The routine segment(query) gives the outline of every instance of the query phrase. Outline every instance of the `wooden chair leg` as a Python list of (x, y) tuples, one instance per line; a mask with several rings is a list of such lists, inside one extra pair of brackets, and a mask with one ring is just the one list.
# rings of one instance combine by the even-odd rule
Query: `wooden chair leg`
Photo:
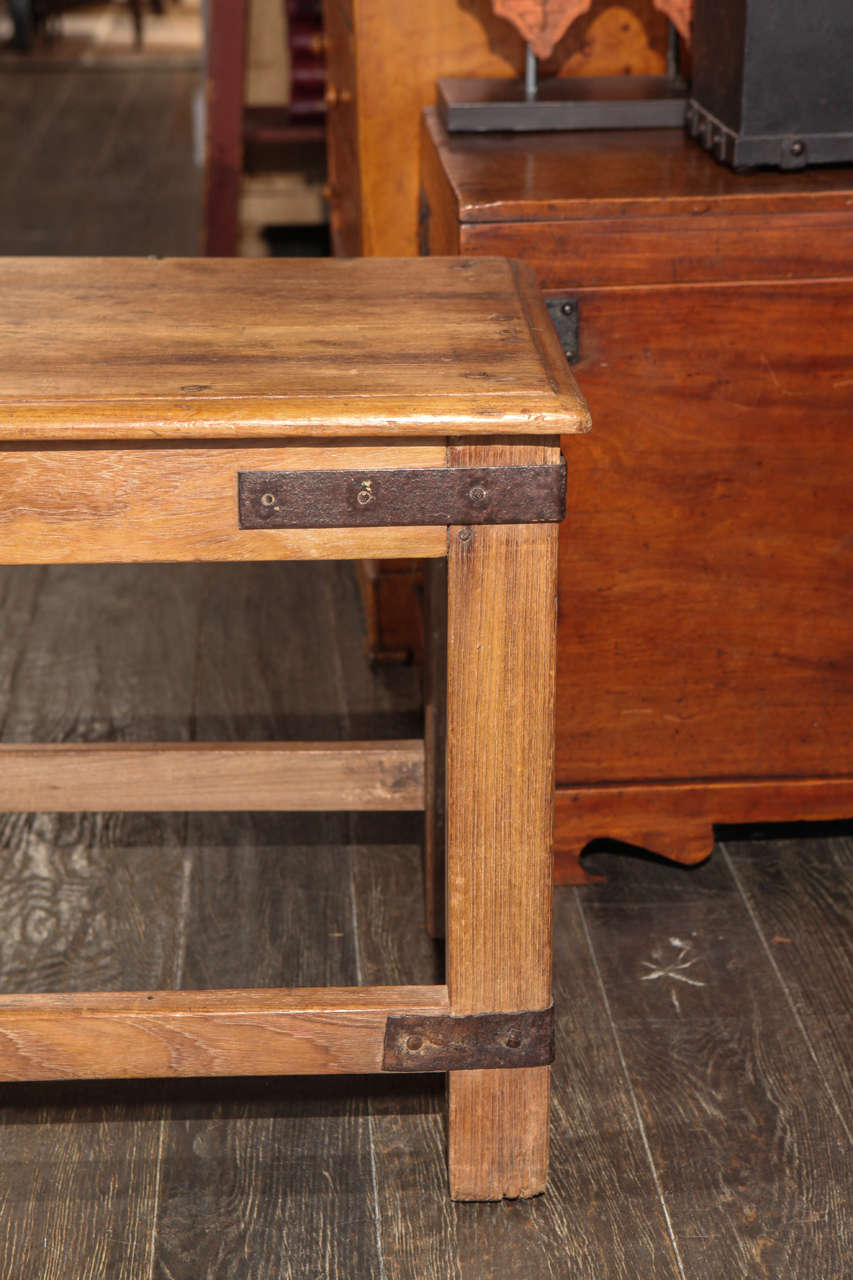
[[(452, 1014), (544, 1009), (551, 1004), (552, 822), (557, 536), (555, 525), (451, 528), (448, 548), (447, 959), (449, 996)], [(449, 1166), (451, 1195), (458, 1200), (532, 1196), (544, 1190), (548, 1159), (549, 1067), (451, 1072), (449, 1078)], [(457, 449), (459, 465), (492, 465), (505, 460), (501, 446)], [(550, 449), (529, 449), (530, 461), (553, 461)]]

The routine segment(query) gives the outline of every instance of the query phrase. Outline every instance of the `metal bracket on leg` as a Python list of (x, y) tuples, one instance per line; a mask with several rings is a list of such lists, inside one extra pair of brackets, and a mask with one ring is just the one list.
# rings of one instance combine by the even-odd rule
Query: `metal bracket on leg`
[(386, 1023), (382, 1071), (403, 1072), (429, 1072), (457, 1070), (530, 1067), (549, 1065), (554, 1059), (554, 1019), (552, 1006), (543, 1010), (458, 1016), (444, 1015), (411, 1015), (389, 1016)]

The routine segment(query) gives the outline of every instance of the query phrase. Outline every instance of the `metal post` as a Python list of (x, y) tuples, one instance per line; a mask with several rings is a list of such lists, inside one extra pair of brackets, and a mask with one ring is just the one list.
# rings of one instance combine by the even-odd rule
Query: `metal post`
[(529, 42), (526, 47), (525, 72), (525, 97), (527, 101), (536, 100), (538, 85), (538, 63), (535, 55)]

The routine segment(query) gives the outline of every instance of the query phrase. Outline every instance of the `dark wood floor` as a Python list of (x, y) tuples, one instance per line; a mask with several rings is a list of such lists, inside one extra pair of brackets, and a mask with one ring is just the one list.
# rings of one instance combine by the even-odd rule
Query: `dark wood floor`
[[(690, 871), (639, 858), (594, 854), (606, 885), (556, 891), (558, 1057), (554, 1075), (552, 1179), (548, 1194), (531, 1202), (452, 1206), (444, 1194), (442, 1080), (428, 1077), (3, 1086), (0, 1090), (0, 1275), (5, 1280), (448, 1280), (545, 1280), (729, 1280), (734, 1277), (835, 1280), (853, 1275), (851, 1050), (853, 1046), (853, 839), (841, 827), (804, 838), (729, 840), (701, 867)], [(419, 819), (380, 815), (41, 815), (0, 817), (0, 987), (6, 991), (436, 981), (442, 961), (422, 929)], [(348, 565), (290, 565), (0, 569), (0, 733), (4, 740), (382, 736), (418, 732), (421, 697), (411, 668), (371, 668), (364, 658), (358, 591)], [(189, 225), (185, 208), (157, 222), (167, 203), (158, 189), (146, 219), (137, 187), (104, 177), (113, 197), (83, 217), (82, 185), (67, 196), (80, 213), (76, 240), (47, 207), (59, 190), (0, 134), (37, 228), (41, 252), (169, 252), (165, 230)], [(160, 71), (135, 91), (153, 140), (168, 120), (186, 119), (189, 85)], [(3, 195), (0, 248), (20, 244), (15, 202)], [(69, 88), (79, 128), (88, 91)], [(123, 161), (127, 175), (154, 163), (148, 153)], [(41, 135), (49, 169), (59, 160), (49, 129)]]
[(0, 71), (0, 254), (133, 255), (195, 256), (200, 250), (201, 173), (192, 163), (192, 106), (201, 73), (185, 67), (169, 71), (164, 61), (159, 69), (88, 69), (67, 65), (27, 72), (25, 59), (18, 67), (5, 62)]
[[(537, 1202), (452, 1207), (444, 1192), (442, 1081), (426, 1078), (5, 1087), (0, 1094), (0, 1258), (18, 1280), (90, 1277), (493, 1277), (845, 1277), (852, 1257), (850, 1140), (853, 841), (843, 836), (725, 844), (702, 868), (687, 872), (650, 861), (597, 855), (611, 877), (604, 887), (557, 891), (556, 954), (559, 1048), (554, 1080), (552, 1189)], [(410, 816), (214, 815), (10, 816), (1, 821), (0, 980), (5, 991), (436, 981), (441, 963), (422, 929), (419, 821)], [(7, 569), (0, 574), (0, 710), (5, 740), (350, 736), (417, 732), (420, 693), (410, 668), (372, 670), (363, 657), (358, 592), (348, 565)]]

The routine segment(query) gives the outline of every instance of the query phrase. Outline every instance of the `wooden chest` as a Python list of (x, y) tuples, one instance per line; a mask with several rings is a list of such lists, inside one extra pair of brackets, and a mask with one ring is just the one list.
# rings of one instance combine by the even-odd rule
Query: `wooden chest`
[(732, 174), (676, 132), (509, 136), (447, 135), (429, 111), (423, 126), (422, 174), (425, 253), (508, 254), (531, 263), (547, 295), (569, 297), (579, 314), (577, 377), (590, 405), (594, 432), (572, 447), (567, 518), (561, 536), (557, 759), (557, 846), (564, 879), (578, 871), (571, 861), (593, 837), (615, 837), (689, 863), (710, 852), (714, 823), (849, 817), (853, 808), (853, 171)]

